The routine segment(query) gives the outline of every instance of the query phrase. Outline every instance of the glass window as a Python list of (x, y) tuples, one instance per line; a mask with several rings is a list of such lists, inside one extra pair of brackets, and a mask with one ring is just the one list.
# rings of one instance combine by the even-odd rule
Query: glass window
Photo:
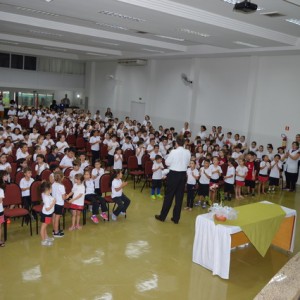
[(11, 56), (11, 68), (18, 69), (23, 69), (23, 58), (25, 58), (21, 55), (13, 54)]
[(9, 67), (10, 55), (7, 53), (0, 53), (0, 67), (10, 68)]
[(36, 70), (36, 57), (29, 56), (25, 56), (24, 65), (24, 69), (27, 70)]

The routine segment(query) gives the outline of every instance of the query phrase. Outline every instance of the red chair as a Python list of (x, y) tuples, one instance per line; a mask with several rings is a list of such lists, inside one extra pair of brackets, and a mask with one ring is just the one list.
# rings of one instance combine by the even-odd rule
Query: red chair
[(152, 181), (152, 176), (153, 172), (152, 170), (153, 162), (150, 160), (149, 160), (145, 162), (144, 174), (145, 178), (144, 183), (141, 189), (141, 193), (148, 182), (149, 184), (149, 186)]
[[(108, 205), (113, 204), (114, 204), (113, 209), (114, 210), (116, 204), (113, 201), (111, 195), (111, 175), (109, 174), (105, 174), (101, 176), (100, 181), (100, 188), (102, 195), (106, 202), (108, 210), (108, 222), (110, 217), (109, 209), (111, 207)], [(104, 193), (104, 197), (103, 195)]]
[(70, 167), (66, 168), (66, 170), (64, 171), (64, 175), (67, 179), (70, 175), (70, 172), (74, 169), (71, 167)]
[[(66, 178), (65, 176), (62, 181), (63, 186), (64, 185), (66, 191), (66, 195), (67, 194), (71, 193), (73, 185), (70, 179)], [(63, 215), (63, 229), (65, 229), (65, 214), (67, 209), (70, 209), (70, 205), (69, 202), (65, 201), (64, 204), (64, 211), (62, 217)]]
[(105, 144), (101, 144), (100, 149), (100, 157), (103, 162), (107, 163), (108, 151), (108, 146)]
[(15, 162), (15, 159), (13, 155), (7, 155), (7, 162), (11, 163), (10, 164)]
[(86, 143), (86, 153), (85, 153), (89, 160), (90, 161), (91, 156), (92, 158), (91, 144), (90, 143)]
[(138, 170), (138, 164), (137, 157), (135, 156), (131, 156), (128, 158), (128, 162), (127, 165), (128, 171), (126, 179), (126, 181), (128, 177), (130, 174), (133, 178), (134, 184), (134, 190), (135, 188), (135, 184), (139, 182), (141, 177), (145, 174), (144, 173), (142, 170)]
[(85, 152), (86, 150), (85, 151), (86, 146), (86, 142), (83, 137), (78, 137), (76, 140), (76, 144), (75, 146), (78, 152)]
[(21, 180), (24, 176), (24, 173), (22, 171), (18, 171), (15, 176), (15, 182), (18, 186), (19, 185)]
[(37, 175), (37, 173), (35, 169), (35, 167), (37, 164), (37, 162), (32, 162), (28, 164), (30, 165), (29, 166), (32, 172), (32, 178), (34, 178), (35, 179)]
[(10, 162), (11, 168), (11, 172), (10, 174), (11, 182), (15, 182), (15, 178), (17, 170), (17, 163), (13, 162), (11, 164)]
[(142, 157), (142, 169), (145, 170), (145, 163), (150, 160), (150, 155), (148, 154), (144, 154)]
[(52, 173), (52, 171), (48, 169), (44, 169), (46, 170), (42, 171), (41, 176), (40, 176), (42, 181), (49, 181), (50, 176)]
[(76, 136), (74, 135), (68, 135), (66, 138), (66, 142), (67, 142), (69, 146), (75, 146), (76, 144)]
[(38, 220), (40, 215), (42, 211), (43, 206), (42, 201), (42, 197), (40, 191), (40, 186), (42, 183), (42, 181), (35, 181), (31, 184), (30, 189), (30, 194), (31, 198), (32, 206), (31, 210), (36, 213), (36, 234), (38, 234)]
[(130, 156), (134, 156), (135, 155), (135, 151), (133, 150), (127, 149), (124, 151), (123, 158), (123, 166), (122, 166), (125, 171), (128, 168), (127, 161), (128, 163), (128, 159)]
[[(7, 238), (7, 219), (9, 218), (13, 218), (22, 217), (22, 227), (26, 216), (29, 221), (30, 229), (30, 233), (32, 237), (32, 225), (31, 220), (30, 211), (21, 207), (22, 204), (21, 191), (20, 187), (17, 184), (13, 183), (8, 185), (7, 185), (5, 189), (5, 197), (3, 200), (3, 206), (5, 207), (4, 214), (5, 221), (4, 224), (4, 239), (6, 242)], [(9, 208), (10, 206), (14, 206), (16, 208)]]

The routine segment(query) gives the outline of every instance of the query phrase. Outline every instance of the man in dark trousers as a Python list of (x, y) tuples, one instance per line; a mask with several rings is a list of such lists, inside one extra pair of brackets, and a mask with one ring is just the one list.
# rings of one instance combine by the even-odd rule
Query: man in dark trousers
[(172, 205), (173, 199), (175, 195), (175, 205), (173, 211), (173, 217), (170, 219), (176, 224), (178, 224), (180, 217), (182, 204), (184, 195), (184, 191), (186, 180), (186, 174), (187, 168), (189, 164), (191, 156), (190, 151), (183, 148), (184, 143), (184, 139), (181, 137), (177, 137), (176, 142), (176, 149), (172, 150), (167, 158), (165, 163), (169, 168), (170, 172), (167, 176), (167, 185), (166, 192), (163, 204), (160, 215), (155, 215), (155, 219), (164, 222)]

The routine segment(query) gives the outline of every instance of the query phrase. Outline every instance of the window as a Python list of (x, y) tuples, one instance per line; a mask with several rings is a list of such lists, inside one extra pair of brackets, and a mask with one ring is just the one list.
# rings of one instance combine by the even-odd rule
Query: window
[(18, 69), (23, 69), (23, 58), (25, 57), (21, 56), (23, 55), (11, 54), (11, 68)]
[(29, 56), (25, 56), (24, 65), (24, 70), (36, 70), (36, 57)]
[(0, 67), (9, 68), (9, 66), (10, 54), (6, 53), (0, 53)]

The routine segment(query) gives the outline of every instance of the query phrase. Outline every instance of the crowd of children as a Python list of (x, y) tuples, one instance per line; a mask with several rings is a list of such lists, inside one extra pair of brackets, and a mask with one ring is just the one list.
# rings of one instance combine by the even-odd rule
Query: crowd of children
[[(147, 154), (148, 160), (153, 161), (151, 199), (162, 198), (161, 187), (168, 170), (164, 165), (164, 161), (174, 146), (175, 137), (179, 134), (186, 138), (184, 147), (192, 152), (192, 158), (187, 173), (187, 203), (186, 210), (192, 211), (196, 192), (200, 198), (197, 204), (206, 207), (208, 198), (215, 202), (219, 189), (224, 186), (225, 199), (231, 200), (234, 194), (237, 199), (242, 199), (246, 194), (254, 196), (256, 187), (258, 193), (273, 193), (278, 186), (280, 177), (283, 170), (287, 171), (287, 189), (295, 190), (295, 171), (293, 163), (299, 160), (299, 139), (293, 143), (293, 149), (286, 152), (284, 148), (278, 147), (278, 153), (273, 152), (273, 146), (268, 144), (266, 153), (263, 146), (253, 142), (248, 146), (245, 137), (229, 132), (225, 136), (222, 132), (222, 127), (213, 127), (209, 134), (204, 124), (193, 141), (191, 137), (191, 133), (188, 122), (178, 134), (173, 127), (167, 128), (160, 126), (156, 131), (149, 116), (145, 116), (145, 120), (140, 123), (127, 117), (122, 121), (114, 117), (109, 108), (102, 119), (99, 110), (94, 114), (75, 111), (65, 111), (59, 112), (46, 108), (30, 109), (23, 107), (17, 111), (11, 110), (8, 118), (2, 120), (0, 130), (0, 141), (2, 145), (0, 159), (0, 169), (9, 173), (5, 183), (9, 183), (14, 171), (9, 161), (17, 161), (17, 170), (23, 172), (24, 176), (19, 183), (21, 189), (24, 208), (31, 210), (30, 187), (33, 181), (41, 179), (44, 170), (51, 169), (53, 172), (47, 181), (43, 181), (41, 189), (44, 206), (41, 216), (42, 224), (41, 233), (42, 245), (49, 246), (53, 243), (53, 238), (48, 236), (46, 229), (48, 224), (53, 224), (53, 237), (63, 237), (64, 233), (59, 230), (59, 221), (63, 213), (66, 200), (72, 213), (72, 223), (69, 230), (81, 229), (80, 220), (81, 212), (85, 205), (84, 200), (90, 201), (92, 208), (92, 221), (99, 224), (99, 207), (103, 219), (108, 220), (106, 201), (101, 195), (100, 178), (106, 171), (114, 173), (111, 184), (112, 198), (118, 207), (112, 212), (112, 220), (116, 220), (119, 215), (125, 215), (130, 201), (122, 192), (127, 183), (122, 181), (122, 170), (126, 151), (130, 150), (136, 158), (139, 170), (143, 168), (143, 159)], [(83, 137), (86, 143), (90, 145), (91, 162), (85, 152), (78, 153), (67, 141), (69, 136)], [(102, 146), (107, 145), (106, 170), (101, 167), (100, 152)], [(2, 204), (5, 191), (0, 187), (0, 241), (1, 239), (1, 225), (4, 221)], [(69, 178), (74, 186), (68, 195), (62, 181), (64, 176)], [(287, 165), (292, 167), (291, 173), (282, 167), (290, 158), (293, 162)]]

